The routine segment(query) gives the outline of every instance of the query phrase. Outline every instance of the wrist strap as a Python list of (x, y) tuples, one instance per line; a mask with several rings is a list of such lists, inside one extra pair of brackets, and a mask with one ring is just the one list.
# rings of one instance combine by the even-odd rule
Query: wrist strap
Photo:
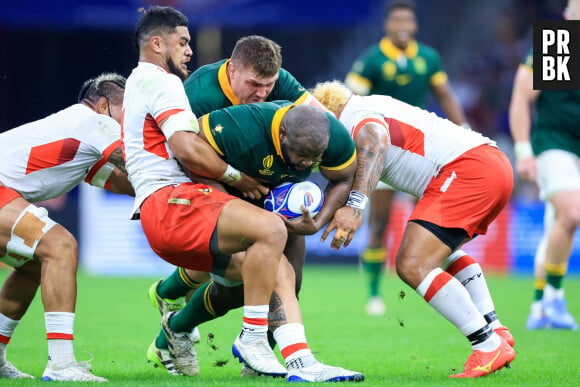
[(225, 172), (218, 180), (226, 184), (231, 185), (232, 185), (241, 180), (242, 177), (241, 172), (232, 166), (228, 164), (227, 168)]
[(350, 191), (350, 192), (348, 200), (346, 204), (347, 205), (357, 209), (364, 210), (368, 202), (368, 200), (367, 196), (360, 192), (354, 190)]
[(528, 141), (523, 141), (521, 142), (516, 142), (514, 146), (515, 155), (518, 160), (525, 158), (533, 157), (534, 156), (532, 147), (530, 142)]

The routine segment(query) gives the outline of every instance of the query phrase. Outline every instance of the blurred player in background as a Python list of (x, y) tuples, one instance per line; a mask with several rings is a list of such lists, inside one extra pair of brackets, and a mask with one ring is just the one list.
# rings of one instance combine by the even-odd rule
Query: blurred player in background
[(322, 241), (336, 228), (331, 244), (336, 249), (349, 244), (360, 225), (367, 198), (380, 180), (419, 199), (406, 225), (404, 235), (396, 259), (396, 267), (399, 277), (419, 294), (427, 303), (448, 320), (470, 341), (473, 351), (465, 364), (464, 371), (451, 377), (464, 378), (484, 376), (510, 363), (515, 357), (513, 336), (498, 320), (482, 269), (474, 258), (458, 249), (476, 236), (485, 234), (489, 225), (499, 214), (510, 198), (513, 185), (513, 172), (508, 159), (498, 148), (494, 141), (478, 133), (463, 128), (426, 111), (390, 97), (381, 95), (357, 96), (339, 82), (326, 82), (316, 86), (312, 94), (341, 120), (349, 130), (356, 144), (358, 164), (355, 180), (347, 205), (337, 211), (322, 235)]
[(40, 120), (26, 124), (0, 134), (0, 257), (0, 261), (14, 268), (5, 281), (0, 292), (0, 378), (21, 378), (32, 377), (15, 368), (6, 358), (6, 348), (15, 329), (31, 303), (40, 284), (43, 304), (48, 344), (48, 363), (41, 379), (49, 381), (106, 381), (106, 379), (93, 375), (87, 366), (76, 361), (73, 349), (73, 330), (77, 292), (76, 275), (78, 260), (77, 242), (67, 230), (49, 218), (46, 209), (30, 204), (57, 197), (71, 190), (82, 181), (119, 193), (135, 195), (126, 175), (120, 141), (120, 125), (125, 78), (117, 74), (105, 73), (84, 83), (78, 103)]
[[(394, 0), (386, 3), (384, 17), (384, 29), (385, 35), (380, 42), (367, 49), (355, 62), (346, 77), (345, 84), (355, 93), (361, 95), (379, 94), (391, 96), (415, 106), (424, 108), (428, 91), (433, 92), (446, 116), (456, 124), (468, 126), (462, 109), (451, 90), (447, 75), (442, 66), (440, 58), (435, 49), (415, 40), (415, 36), (418, 30), (414, 2), (410, 0)], [(366, 312), (370, 315), (383, 315), (386, 310), (383, 298), (380, 293), (380, 282), (388, 257), (385, 234), (395, 193), (393, 189), (381, 181), (373, 193), (368, 216), (369, 235), (366, 249), (362, 253), (362, 261), (369, 278), (370, 296), (366, 306)]]
[[(544, 225), (544, 235), (537, 251), (534, 266), (535, 279), (534, 288), (534, 299), (526, 325), (528, 329), (556, 328), (577, 330), (578, 325), (567, 309), (562, 282), (567, 272), (575, 232), (580, 224), (580, 90), (533, 90), (533, 54), (530, 50), (516, 72), (509, 111), (511, 132), (515, 143), (516, 169), (521, 178), (538, 184), (540, 199), (546, 202)], [(570, 0), (564, 13), (564, 18), (568, 20), (580, 20), (580, 0)], [(535, 113), (532, 124), (532, 107), (535, 103)]]

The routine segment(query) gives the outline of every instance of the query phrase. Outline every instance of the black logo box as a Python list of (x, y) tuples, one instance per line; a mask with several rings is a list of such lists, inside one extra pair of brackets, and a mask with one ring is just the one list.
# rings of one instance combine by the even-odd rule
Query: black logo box
[[(573, 21), (564, 20), (558, 21), (551, 21), (542, 20), (534, 22), (533, 41), (533, 65), (534, 69), (533, 74), (533, 87), (537, 90), (580, 90), (580, 21), (575, 20)], [(542, 80), (543, 70), (543, 56), (549, 56), (555, 58), (558, 63), (558, 56), (569, 56), (567, 70), (571, 80)], [(558, 42), (548, 47), (547, 55), (543, 53), (543, 41), (544, 30), (550, 30), (554, 31), (563, 30), (567, 31), (569, 35), (569, 41), (568, 46), (569, 54), (557, 53)], [(558, 34), (556, 31), (556, 41)]]

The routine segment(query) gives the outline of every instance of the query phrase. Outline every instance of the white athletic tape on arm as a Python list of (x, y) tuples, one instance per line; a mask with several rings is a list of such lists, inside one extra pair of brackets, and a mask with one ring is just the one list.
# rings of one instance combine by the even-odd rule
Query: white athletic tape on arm
[(97, 170), (97, 171), (93, 176), (89, 184), (96, 187), (104, 188), (113, 171), (115, 167), (111, 162), (107, 162)]
[(360, 192), (353, 190), (351, 190), (349, 195), (348, 202), (347, 200), (347, 205), (357, 209), (364, 210), (368, 202), (368, 200), (367, 196)]
[(225, 172), (218, 180), (226, 184), (231, 185), (235, 184), (236, 183), (240, 180), (241, 180), (242, 176), (240, 171), (228, 164), (227, 168)]

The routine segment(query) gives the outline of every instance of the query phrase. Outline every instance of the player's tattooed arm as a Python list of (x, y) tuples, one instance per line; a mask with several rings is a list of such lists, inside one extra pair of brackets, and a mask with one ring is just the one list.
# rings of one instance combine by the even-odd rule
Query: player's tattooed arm
[(375, 188), (382, 174), (389, 140), (389, 133), (383, 126), (373, 123), (366, 123), (358, 132), (355, 139), (357, 154), (357, 169), (354, 183), (352, 189), (362, 193), (369, 197)]
[(120, 146), (117, 148), (109, 155), (108, 160), (110, 162), (117, 168), (126, 175), (127, 175), (127, 171), (125, 165), (124, 157), (123, 156), (121, 147)]

